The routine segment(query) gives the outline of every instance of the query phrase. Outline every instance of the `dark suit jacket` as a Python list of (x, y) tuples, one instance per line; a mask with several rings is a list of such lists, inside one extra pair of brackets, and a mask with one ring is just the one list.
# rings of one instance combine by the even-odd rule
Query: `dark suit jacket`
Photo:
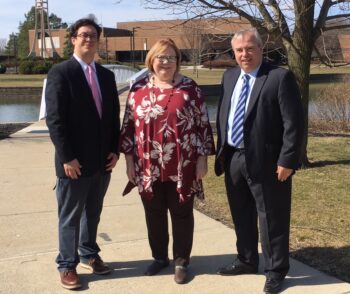
[[(250, 177), (254, 180), (259, 180), (265, 172), (272, 167), (274, 173), (278, 165), (296, 170), (299, 166), (300, 150), (303, 132), (303, 113), (300, 94), (294, 76), (290, 71), (263, 63), (258, 72), (251, 94), (247, 110), (245, 114), (244, 127), (244, 141), (247, 170)], [(236, 83), (241, 71), (240, 67), (225, 71), (222, 82), (222, 91), (218, 107), (217, 122), (217, 134), (218, 138), (216, 159), (215, 164), (215, 171), (217, 175), (221, 175), (224, 171), (224, 163), (225, 149), (227, 146), (227, 126), (232, 94)]]
[(45, 96), (46, 100), (47, 113), (46, 122), (49, 129), (51, 139), (55, 147), (55, 157), (56, 175), (59, 177), (65, 177), (65, 173), (63, 168), (63, 164), (76, 158), (82, 166), (82, 176), (87, 176), (92, 175), (98, 171), (104, 172), (106, 163), (107, 157), (110, 152), (118, 153), (118, 148), (120, 129), (120, 123), (119, 114), (120, 110), (117, 90), (115, 81), (114, 74), (100, 65), (96, 63), (96, 71), (100, 86), (103, 104), (102, 109), (102, 118), (99, 117), (93, 98), (91, 91), (82, 68), (76, 59), (74, 57), (53, 67), (48, 74)]

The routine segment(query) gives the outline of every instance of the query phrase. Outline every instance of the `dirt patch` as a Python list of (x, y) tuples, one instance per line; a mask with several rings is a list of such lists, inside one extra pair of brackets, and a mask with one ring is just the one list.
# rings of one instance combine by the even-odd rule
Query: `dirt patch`
[(6, 123), (4, 124), (0, 124), (0, 140), (7, 138), (12, 134), (17, 132), (26, 127), (30, 125), (30, 123)]

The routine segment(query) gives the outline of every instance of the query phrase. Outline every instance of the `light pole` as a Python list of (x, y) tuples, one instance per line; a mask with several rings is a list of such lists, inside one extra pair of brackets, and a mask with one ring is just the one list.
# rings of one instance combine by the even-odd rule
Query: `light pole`
[(140, 28), (141, 27), (132, 27), (132, 59), (134, 69), (135, 67), (135, 34), (136, 30)]
[(15, 60), (15, 73), (17, 73), (17, 38), (16, 34), (12, 33), (13, 48), (13, 52)]

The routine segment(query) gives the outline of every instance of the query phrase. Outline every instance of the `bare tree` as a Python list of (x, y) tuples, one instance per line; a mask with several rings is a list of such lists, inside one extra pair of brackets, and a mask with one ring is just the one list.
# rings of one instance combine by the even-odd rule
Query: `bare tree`
[(6, 51), (7, 41), (5, 38), (0, 38), (0, 55), (4, 55)]
[(205, 31), (205, 24), (202, 23), (202, 20), (190, 20), (181, 26), (182, 33), (182, 37), (183, 41), (189, 49), (189, 56), (194, 65), (194, 73), (196, 73), (198, 78), (198, 72), (197, 67), (201, 62), (207, 52), (209, 48), (209, 42), (208, 35)]
[[(337, 30), (349, 27), (350, 8), (349, 6), (350, 0), (235, 0), (144, 0), (145, 5), (149, 8), (158, 9), (170, 8), (180, 15), (187, 14), (189, 18), (216, 17), (226, 17), (239, 16), (249, 21), (251, 25), (266, 34), (274, 42), (279, 42), (286, 53), (289, 69), (295, 74), (301, 93), (304, 112), (304, 117), (307, 127), (308, 125), (309, 82), (311, 58), (313, 49), (317, 49), (321, 61), (330, 66), (334, 66), (333, 62), (329, 56), (323, 56), (320, 51), (315, 46), (317, 39), (326, 32), (332, 30)], [(307, 145), (308, 131), (306, 126), (303, 141), (301, 162), (305, 166), (309, 164), (307, 154)]]

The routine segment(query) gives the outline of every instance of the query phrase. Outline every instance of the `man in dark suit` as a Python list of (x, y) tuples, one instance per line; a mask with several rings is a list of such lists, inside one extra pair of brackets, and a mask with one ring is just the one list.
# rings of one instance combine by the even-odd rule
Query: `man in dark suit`
[(227, 70), (224, 74), (222, 84), (222, 92), (219, 103), (217, 119), (217, 134), (218, 138), (215, 171), (218, 176), (225, 172), (225, 182), (229, 204), (236, 232), (238, 256), (234, 262), (218, 270), (219, 275), (255, 274), (258, 270), (258, 220), (266, 278), (264, 289), (265, 293), (276, 293), (280, 291), (282, 283), (289, 269), (289, 235), (291, 204), (291, 176), (298, 167), (303, 129), (303, 118), (300, 93), (293, 74), (288, 70), (268, 65), (263, 62), (261, 37), (254, 28), (236, 33), (232, 40), (232, 46), (239, 67)]
[(56, 192), (58, 204), (59, 222), (59, 254), (56, 260), (60, 274), (61, 283), (64, 288), (73, 289), (81, 287), (76, 267), (79, 262), (84, 267), (96, 274), (106, 274), (110, 272), (108, 265), (103, 262), (98, 253), (100, 249), (96, 242), (98, 224), (103, 205), (103, 200), (110, 181), (110, 174), (119, 159), (118, 148), (120, 127), (119, 114), (119, 103), (114, 74), (93, 61), (97, 50), (101, 29), (92, 19), (81, 19), (71, 26), (70, 33), (71, 41), (74, 47), (74, 54), (71, 59), (53, 67), (48, 74), (47, 80), (46, 93), (47, 116), (46, 120), (51, 139), (55, 147), (55, 160), (56, 174), (58, 178)]

